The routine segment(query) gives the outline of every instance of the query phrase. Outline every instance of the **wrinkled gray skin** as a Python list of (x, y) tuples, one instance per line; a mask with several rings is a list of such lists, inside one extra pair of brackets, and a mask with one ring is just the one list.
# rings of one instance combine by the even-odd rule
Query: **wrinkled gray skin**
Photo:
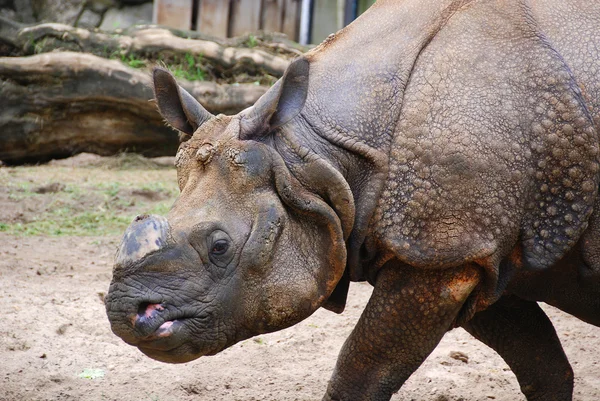
[(141, 215), (128, 229), (119, 249), (106, 305), (113, 332), (151, 357), (165, 362), (183, 362), (218, 352), (244, 338), (294, 325), (321, 307), (342, 312), (349, 281), (368, 280), (374, 287), (373, 295), (354, 331), (344, 345), (324, 400), (388, 400), (430, 353), (447, 330), (460, 325), (494, 349), (511, 365), (528, 400), (571, 400), (574, 376), (551, 324), (535, 301), (545, 301), (594, 325), (600, 325), (600, 236), (598, 140), (600, 109), (600, 3), (584, 0), (517, 1), (381, 0), (356, 21), (293, 63), (281, 80), (252, 107), (235, 116), (211, 116), (162, 69), (154, 70), (156, 99), (162, 116), (184, 135), (176, 160), (181, 193), (167, 218)]

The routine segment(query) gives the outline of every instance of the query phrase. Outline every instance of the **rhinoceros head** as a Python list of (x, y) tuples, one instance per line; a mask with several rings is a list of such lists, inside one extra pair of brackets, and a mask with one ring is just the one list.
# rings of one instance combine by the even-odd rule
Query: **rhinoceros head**
[[(303, 172), (303, 183), (294, 175), (271, 141), (272, 137), (300, 112), (306, 98), (308, 82), (308, 62), (302, 58), (291, 65), (284, 76), (252, 107), (235, 116), (212, 116), (163, 69), (156, 69), (153, 74), (157, 104), (163, 117), (190, 139), (181, 144), (176, 160), (180, 194), (167, 217), (139, 215), (126, 231), (116, 256), (113, 278), (106, 301), (106, 307), (112, 330), (124, 340), (154, 359), (169, 362), (186, 362), (203, 355), (214, 354), (235, 343), (251, 336), (284, 328), (299, 322), (325, 303), (342, 276), (346, 262), (345, 240), (354, 218), (354, 206), (351, 192), (337, 171), (324, 167), (321, 161), (307, 162)], [(328, 188), (319, 193), (309, 188)]]

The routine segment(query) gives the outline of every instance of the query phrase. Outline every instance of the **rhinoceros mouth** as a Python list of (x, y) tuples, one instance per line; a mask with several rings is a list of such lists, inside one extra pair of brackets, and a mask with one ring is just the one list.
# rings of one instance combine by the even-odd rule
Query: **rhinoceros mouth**
[(127, 339), (123, 337), (127, 342), (134, 346), (150, 348), (166, 351), (180, 345), (188, 337), (187, 333), (190, 321), (197, 320), (196, 324), (206, 318), (198, 315), (190, 310), (182, 310), (173, 306), (162, 303), (141, 302), (137, 312), (128, 317), (132, 330), (133, 336)]
[(144, 337), (138, 339), (136, 346), (140, 348), (149, 349), (159, 351), (169, 351), (180, 346), (185, 340), (184, 330), (185, 332), (186, 319), (177, 319), (175, 320), (170, 320), (163, 323), (150, 334)]
[(192, 335), (193, 329), (205, 323), (204, 318), (192, 317), (165, 321), (151, 334), (142, 338), (138, 338), (134, 345), (143, 353), (153, 359), (164, 362), (173, 363), (184, 363), (198, 358), (202, 356), (215, 354), (225, 348), (211, 342), (197, 344), (197, 340)]
[(168, 320), (159, 325), (152, 333), (144, 337), (138, 338), (133, 345), (140, 349), (143, 353), (157, 360), (163, 360), (168, 359), (170, 363), (174, 360), (173, 356), (166, 358), (172, 354), (178, 354), (177, 350), (189, 345), (191, 339), (189, 329), (196, 318), (188, 317), (190, 318), (180, 318), (173, 320)]
[(160, 339), (173, 337), (180, 333), (182, 329), (184, 329), (186, 321), (192, 318), (181, 317), (176, 319), (170, 320), (166, 320), (152, 331), (150, 334), (139, 339), (143, 342), (154, 341)]
[[(192, 339), (192, 335), (193, 328), (205, 327), (209, 316), (207, 314), (203, 315), (183, 315), (177, 314), (165, 319), (155, 319), (151, 327), (146, 327), (146, 335), (138, 336), (133, 344), (146, 354), (168, 354), (173, 352), (189, 343)], [(154, 358), (160, 360), (165, 358)]]

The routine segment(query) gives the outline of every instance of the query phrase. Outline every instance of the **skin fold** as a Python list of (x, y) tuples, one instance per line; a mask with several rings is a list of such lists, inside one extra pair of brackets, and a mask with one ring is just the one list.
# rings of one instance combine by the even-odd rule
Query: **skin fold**
[(157, 107), (167, 122), (185, 135), (176, 158), (180, 195), (167, 217), (139, 216), (127, 230), (119, 249), (105, 307), (114, 333), (155, 360), (179, 363), (214, 354), (243, 339), (292, 326), (322, 307), (343, 312), (349, 281), (369, 281), (375, 288), (365, 311), (342, 349), (323, 400), (388, 400), (420, 365), (448, 330), (461, 326), (499, 353), (513, 370), (528, 400), (572, 400), (573, 373), (551, 323), (536, 302), (545, 301), (591, 324), (600, 325), (600, 231), (598, 136), (600, 117), (600, 4), (581, 0), (462, 0), (380, 0), (357, 20), (291, 64), (285, 74), (254, 106), (234, 116), (212, 115), (179, 86), (168, 71), (158, 68), (153, 71)]

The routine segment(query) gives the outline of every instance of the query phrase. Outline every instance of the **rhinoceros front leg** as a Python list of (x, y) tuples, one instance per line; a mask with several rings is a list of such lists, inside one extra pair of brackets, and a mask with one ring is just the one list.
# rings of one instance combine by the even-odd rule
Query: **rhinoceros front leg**
[(472, 265), (443, 270), (420, 269), (389, 262), (379, 272), (371, 298), (356, 326), (342, 348), (335, 370), (329, 384), (324, 400), (355, 401), (368, 400), (372, 401), (389, 400), (405, 381), (420, 365), (436, 346), (450, 326), (467, 298), (481, 278), (480, 270)]
[(462, 326), (475, 337), (496, 351), (505, 360), (517, 377), (522, 391), (529, 401), (541, 400), (548, 401), (568, 401), (572, 400), (573, 382), (573, 372), (551, 322), (536, 302), (528, 301), (512, 296), (505, 296), (487, 309), (478, 313), (468, 322)]

